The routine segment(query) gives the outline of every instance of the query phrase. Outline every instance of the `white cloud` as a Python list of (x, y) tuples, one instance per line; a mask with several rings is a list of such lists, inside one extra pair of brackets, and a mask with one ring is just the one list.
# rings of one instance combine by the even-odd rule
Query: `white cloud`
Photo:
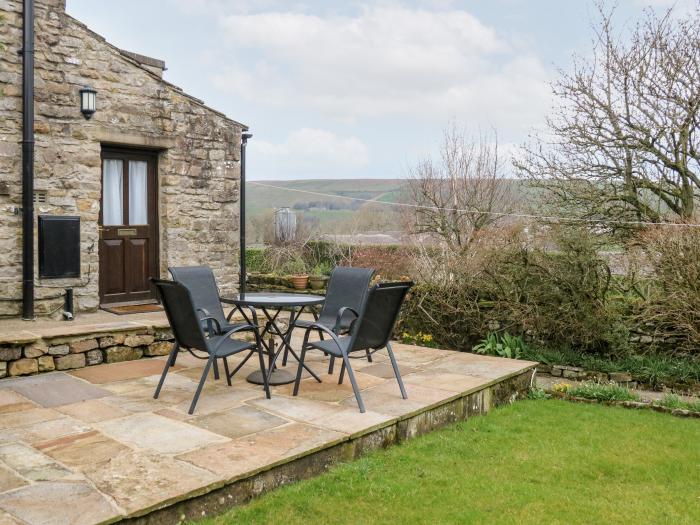
[(466, 11), (431, 11), (391, 5), (374, 7), (364, 6), (355, 16), (325, 16), (288, 12), (269, 12), (253, 14), (232, 14), (223, 18), (221, 24), (234, 58), (246, 48), (257, 60), (231, 63), (213, 78), (217, 87), (242, 98), (280, 107), (294, 105), (320, 111), (325, 115), (341, 120), (399, 115), (443, 121), (452, 116), (473, 123), (526, 127), (540, 120), (549, 99), (546, 69), (534, 55), (521, 51)]
[(291, 174), (298, 173), (310, 178), (317, 177), (332, 178), (346, 176), (354, 170), (369, 165), (369, 151), (367, 145), (357, 137), (341, 137), (327, 130), (308, 128), (301, 128), (291, 132), (283, 142), (275, 143), (259, 140), (251, 141), (249, 147), (251, 155), (259, 164), (259, 173), (270, 174), (268, 178), (286, 178)]

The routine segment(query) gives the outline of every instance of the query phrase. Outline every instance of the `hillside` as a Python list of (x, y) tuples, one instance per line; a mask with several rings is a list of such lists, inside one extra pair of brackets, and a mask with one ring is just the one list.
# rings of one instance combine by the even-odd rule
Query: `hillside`
[(388, 231), (397, 229), (397, 210), (390, 206), (376, 205), (362, 201), (355, 201), (348, 198), (368, 200), (380, 202), (396, 202), (402, 199), (405, 188), (405, 181), (393, 179), (345, 179), (336, 180), (260, 181), (261, 186), (251, 182), (247, 184), (246, 192), (248, 224), (253, 242), (260, 242), (265, 230), (272, 221), (272, 215), (275, 209), (286, 207), (292, 208), (296, 213), (299, 222), (322, 233), (354, 233), (360, 231)]

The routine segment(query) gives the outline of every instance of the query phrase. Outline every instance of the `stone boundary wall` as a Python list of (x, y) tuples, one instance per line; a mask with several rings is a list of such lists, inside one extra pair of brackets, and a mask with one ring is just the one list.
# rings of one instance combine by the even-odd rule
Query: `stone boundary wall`
[(172, 348), (173, 336), (169, 328), (149, 327), (137, 327), (128, 330), (67, 336), (45, 337), (24, 341), (18, 341), (13, 344), (0, 344), (0, 378), (30, 375), (58, 370), (62, 371), (82, 368), (88, 366), (134, 360), (142, 358), (167, 355)]

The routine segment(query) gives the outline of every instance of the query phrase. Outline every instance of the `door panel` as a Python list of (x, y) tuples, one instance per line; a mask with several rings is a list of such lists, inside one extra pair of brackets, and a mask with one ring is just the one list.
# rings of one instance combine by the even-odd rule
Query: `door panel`
[[(124, 252), (123, 241), (120, 239), (109, 239), (104, 241), (101, 255), (112, 262), (111, 266), (116, 268), (123, 267), (124, 263)], [(104, 274), (104, 293), (111, 295), (120, 293), (125, 289), (124, 272), (116, 271), (111, 271)]]
[(148, 292), (150, 285), (149, 278), (150, 278), (148, 261), (149, 257), (148, 250), (148, 239), (130, 239), (126, 241), (126, 254), (129, 267), (127, 274), (130, 280), (129, 287), (133, 292)]
[(125, 150), (102, 149), (102, 197), (100, 219), (100, 297), (102, 305), (125, 302), (148, 302), (154, 299), (155, 295), (149, 279), (157, 276), (158, 260), (158, 231), (156, 157), (154, 153)]

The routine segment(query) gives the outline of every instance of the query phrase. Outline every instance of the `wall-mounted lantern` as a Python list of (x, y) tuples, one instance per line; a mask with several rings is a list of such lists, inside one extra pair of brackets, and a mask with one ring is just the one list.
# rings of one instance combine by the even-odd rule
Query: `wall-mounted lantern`
[(96, 98), (97, 92), (93, 88), (89, 87), (85, 87), (80, 90), (81, 111), (86, 119), (90, 119), (96, 111)]

